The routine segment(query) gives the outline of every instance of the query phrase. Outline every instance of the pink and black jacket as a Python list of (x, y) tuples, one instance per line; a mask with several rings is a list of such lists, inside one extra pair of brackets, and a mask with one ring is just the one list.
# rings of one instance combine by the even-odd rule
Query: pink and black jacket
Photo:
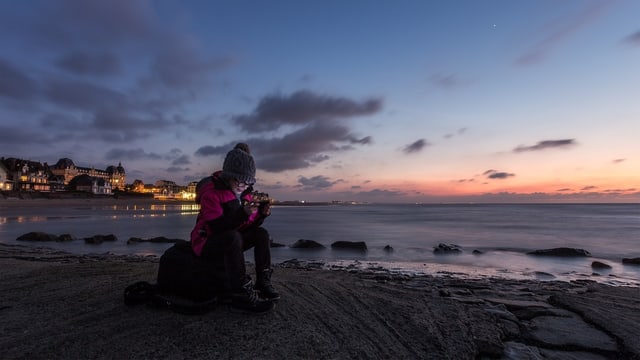
[[(204, 178), (197, 184), (196, 191), (196, 203), (200, 204), (200, 210), (196, 220), (196, 224), (191, 233), (190, 239), (193, 250), (196, 255), (200, 256), (207, 240), (211, 237), (230, 230), (237, 230), (241, 232), (251, 227), (256, 227), (261, 225), (265, 219), (256, 212), (250, 216), (243, 210), (243, 205), (230, 188), (228, 184), (221, 176), (222, 171), (217, 171), (211, 176)], [(242, 202), (251, 201), (252, 187), (248, 187), (241, 195)]]

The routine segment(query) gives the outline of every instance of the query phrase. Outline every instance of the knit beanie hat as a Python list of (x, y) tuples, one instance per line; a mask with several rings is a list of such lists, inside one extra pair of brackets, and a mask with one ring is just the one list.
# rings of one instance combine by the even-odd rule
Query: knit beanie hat
[(229, 151), (226, 156), (223, 165), (222, 176), (228, 179), (233, 179), (250, 184), (254, 184), (256, 181), (255, 176), (256, 170), (254, 160), (250, 153), (249, 146), (244, 143), (238, 143), (233, 150)]

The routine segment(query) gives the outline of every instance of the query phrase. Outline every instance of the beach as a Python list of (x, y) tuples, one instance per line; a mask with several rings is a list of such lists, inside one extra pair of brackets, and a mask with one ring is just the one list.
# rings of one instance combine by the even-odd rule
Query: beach
[(549, 282), (496, 279), (466, 279), (454, 276), (400, 275), (383, 270), (354, 270), (347, 267), (328, 270), (318, 265), (289, 261), (277, 265), (274, 275), (274, 284), (283, 297), (272, 312), (258, 316), (235, 313), (222, 304), (206, 314), (188, 315), (148, 305), (126, 306), (123, 300), (124, 287), (138, 281), (155, 282), (158, 265), (158, 257), (111, 255), (76, 255), (52, 249), (0, 244), (1, 287), (0, 300), (0, 349), (3, 359), (174, 359), (198, 358), (325, 359), (640, 359), (640, 289), (636, 287), (614, 287), (592, 282)]

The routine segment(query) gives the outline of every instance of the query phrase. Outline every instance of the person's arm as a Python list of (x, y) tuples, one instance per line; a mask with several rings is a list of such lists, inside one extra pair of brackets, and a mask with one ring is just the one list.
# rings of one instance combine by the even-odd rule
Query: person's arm
[(262, 203), (257, 206), (257, 213), (256, 217), (250, 226), (253, 227), (258, 227), (262, 225), (264, 221), (271, 213), (271, 205), (268, 203)]
[(201, 211), (207, 215), (207, 218), (212, 219), (207, 221), (207, 223), (212, 233), (218, 233), (238, 228), (243, 223), (250, 217), (243, 208), (242, 206), (234, 205), (233, 202), (223, 204), (218, 196), (212, 193), (203, 194), (201, 201)]

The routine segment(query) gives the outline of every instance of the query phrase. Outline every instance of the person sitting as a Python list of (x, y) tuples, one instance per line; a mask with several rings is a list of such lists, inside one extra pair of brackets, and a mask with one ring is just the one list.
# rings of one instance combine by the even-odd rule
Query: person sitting
[[(222, 169), (201, 180), (196, 186), (196, 202), (201, 205), (195, 225), (191, 233), (191, 245), (195, 254), (224, 269), (231, 292), (231, 304), (232, 308), (258, 313), (271, 310), (275, 306), (274, 301), (281, 297), (270, 282), (273, 271), (271, 267), (270, 238), (268, 231), (261, 226), (264, 221), (271, 213), (270, 203), (254, 203), (252, 196), (256, 167), (248, 145), (244, 143), (238, 143), (225, 157)], [(246, 271), (244, 251), (254, 247), (256, 279), (255, 285)]]

